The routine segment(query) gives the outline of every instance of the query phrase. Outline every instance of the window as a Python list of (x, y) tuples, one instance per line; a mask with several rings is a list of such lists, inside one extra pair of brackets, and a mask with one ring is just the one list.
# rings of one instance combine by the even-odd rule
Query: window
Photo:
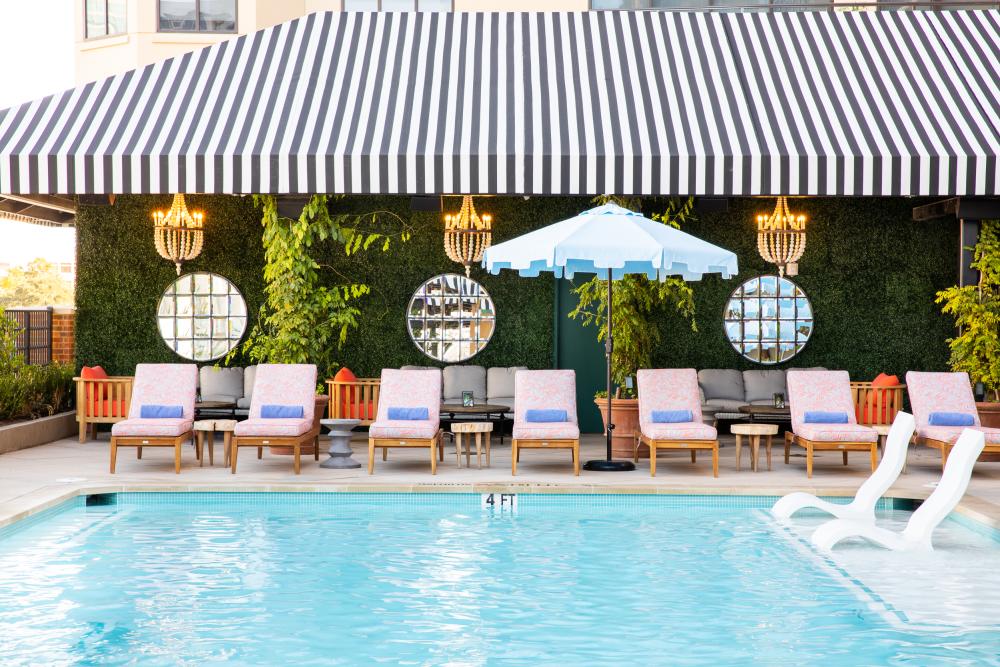
[(493, 301), (487, 291), (478, 282), (458, 274), (442, 274), (429, 279), (416, 290), (409, 303), (407, 310), (408, 331), (416, 346), (427, 356), (437, 361), (460, 362), (473, 357), (487, 345), (495, 329), (496, 315)]
[(812, 333), (814, 326), (812, 307), (804, 291), (789, 279), (773, 275), (766, 275), (748, 280), (733, 292), (725, 308), (724, 323), (727, 338), (737, 351), (749, 360), (764, 364), (775, 364), (789, 360), (801, 351)]
[(343, 11), (453, 11), (453, 0), (343, 0)]
[(233, 33), (237, 32), (237, 0), (159, 0), (159, 31), (164, 32), (210, 32)]
[(206, 271), (182, 276), (169, 286), (162, 296), (158, 306), (157, 317), (159, 332), (167, 346), (181, 357), (197, 361), (210, 361), (223, 357), (238, 344), (247, 327), (247, 311), (245, 301), (238, 289), (227, 278)]
[(95, 38), (119, 34), (126, 32), (125, 9), (126, 0), (85, 0), (85, 38)]
[[(595, 10), (628, 10), (669, 9), (729, 11), (784, 11), (782, 5), (791, 5), (791, 9), (799, 10), (806, 9), (830, 9), (834, 0), (591, 0), (590, 7)], [(877, 0), (862, 0), (866, 2), (874, 2)]]

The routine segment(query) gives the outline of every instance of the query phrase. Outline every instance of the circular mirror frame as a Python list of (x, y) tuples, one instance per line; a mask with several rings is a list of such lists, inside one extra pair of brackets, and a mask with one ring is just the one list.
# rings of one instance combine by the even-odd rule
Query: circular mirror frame
[[(457, 273), (447, 273), (434, 276), (426, 280), (415, 290), (408, 303), (405, 315), (407, 331), (412, 342), (424, 355), (437, 362), (460, 363), (471, 359), (484, 349), (495, 333), (497, 320), (495, 302), (486, 289), (477, 281)], [(455, 300), (450, 304), (428, 302), (434, 298)], [(453, 348), (459, 350), (453, 357), (450, 352)], [(447, 311), (449, 305), (455, 310)], [(484, 324), (488, 329), (483, 334)], [(449, 337), (451, 332), (457, 337)]]
[[(248, 317), (246, 302), (242, 294), (232, 281), (216, 273), (205, 271), (200, 271), (180, 276), (165, 289), (158, 303), (156, 314), (157, 331), (168, 348), (182, 358), (197, 362), (209, 362), (222, 358), (238, 345), (247, 331)], [(197, 278), (206, 275), (209, 279), (208, 293), (198, 293), (195, 286)], [(200, 341), (208, 341), (208, 351), (202, 355), (198, 353)], [(242, 314), (233, 312), (234, 298), (241, 304)], [(179, 292), (184, 280), (190, 285), (190, 292)], [(180, 321), (187, 321), (188, 332), (182, 334)], [(217, 311), (223, 304), (218, 300), (225, 298), (224, 314)], [(172, 328), (172, 335), (167, 335), (164, 329), (168, 326)], [(224, 290), (217, 288), (217, 280), (224, 284)], [(243, 323), (234, 330), (233, 321)], [(190, 314), (178, 312), (185, 308)], [(223, 332), (218, 331), (217, 327), (225, 327)], [(225, 350), (221, 351), (220, 343), (225, 345)], [(190, 299), (189, 303), (182, 303), (186, 299)]]
[[(788, 278), (772, 274), (765, 274), (747, 280), (734, 290), (726, 302), (723, 313), (724, 334), (737, 353), (755, 363), (770, 366), (789, 361), (801, 353), (815, 329), (815, 313), (811, 302), (803, 289)], [(773, 286), (774, 293), (765, 293), (765, 281)], [(764, 358), (765, 350), (773, 350), (775, 358)]]

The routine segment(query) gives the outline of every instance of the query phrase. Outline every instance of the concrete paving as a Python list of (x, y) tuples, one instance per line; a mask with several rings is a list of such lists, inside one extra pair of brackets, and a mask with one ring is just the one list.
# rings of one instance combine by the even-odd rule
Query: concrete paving
[[(374, 475), (369, 476), (365, 467), (354, 470), (323, 470), (311, 456), (303, 459), (301, 475), (293, 474), (291, 457), (270, 455), (265, 449), (263, 460), (257, 460), (252, 450), (241, 450), (236, 476), (222, 465), (222, 443), (217, 441), (215, 467), (199, 466), (192, 447), (185, 447), (181, 474), (173, 473), (172, 449), (146, 448), (140, 461), (131, 448), (119, 452), (117, 474), (110, 475), (108, 435), (103, 433), (99, 440), (81, 444), (72, 438), (0, 456), (0, 527), (79, 494), (133, 490), (294, 491), (421, 491), (464, 492), (497, 491), (563, 493), (665, 493), (779, 495), (799, 490), (830, 495), (851, 495), (870, 473), (866, 455), (854, 454), (845, 468), (838, 453), (818, 454), (812, 479), (806, 477), (804, 453), (793, 448), (789, 465), (784, 464), (781, 442), (775, 441), (772, 470), (768, 472), (762, 451), (759, 472), (749, 471), (749, 448), (744, 447), (741, 471), (735, 469), (735, 449), (731, 435), (721, 438), (719, 478), (711, 477), (711, 457), (702, 452), (693, 465), (687, 452), (660, 454), (655, 478), (650, 477), (648, 462), (641, 460), (636, 471), (617, 473), (582, 472), (578, 478), (573, 475), (569, 450), (527, 450), (522, 453), (517, 476), (511, 477), (509, 439), (504, 445), (494, 442), (491, 468), (477, 469), (474, 456), (471, 468), (456, 465), (453, 445), (448, 444), (437, 475), (431, 476), (427, 451), (394, 449), (385, 463), (378, 455)], [(1000, 529), (1000, 462), (979, 462), (960, 512)], [(916, 446), (910, 450), (908, 469), (888, 494), (894, 497), (920, 499), (929, 494), (941, 473), (939, 453)], [(581, 444), (582, 461), (604, 457), (603, 436), (587, 434)], [(362, 432), (353, 441), (356, 461), (366, 462), (367, 442)], [(326, 440), (322, 439), (320, 461), (325, 460)]]

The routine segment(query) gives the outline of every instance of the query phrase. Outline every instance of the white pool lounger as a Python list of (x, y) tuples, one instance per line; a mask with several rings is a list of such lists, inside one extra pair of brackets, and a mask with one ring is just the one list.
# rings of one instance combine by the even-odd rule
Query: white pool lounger
[(891, 550), (904, 551), (932, 551), (932, 533), (955, 507), (964, 495), (969, 483), (974, 465), (985, 445), (985, 435), (981, 432), (965, 428), (948, 458), (944, 471), (937, 487), (913, 514), (904, 530), (898, 533), (867, 523), (846, 519), (836, 519), (822, 525), (813, 533), (811, 540), (814, 546), (823, 551), (830, 551), (838, 543), (849, 538), (860, 537)]
[(915, 421), (913, 416), (904, 412), (899, 412), (894, 420), (887, 438), (882, 458), (877, 468), (858, 490), (853, 501), (847, 504), (832, 503), (821, 499), (812, 494), (801, 492), (791, 493), (778, 500), (770, 510), (777, 519), (788, 519), (797, 511), (808, 508), (820, 510), (842, 519), (848, 519), (875, 524), (875, 505), (897, 479), (906, 461), (909, 442), (915, 430)]

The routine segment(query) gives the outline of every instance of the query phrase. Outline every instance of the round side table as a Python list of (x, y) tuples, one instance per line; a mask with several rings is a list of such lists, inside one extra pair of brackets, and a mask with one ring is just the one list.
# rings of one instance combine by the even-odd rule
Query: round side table
[[(461, 468), (461, 454), (463, 447), (466, 455), (466, 468), (470, 467), (473, 433), (475, 436), (475, 442), (478, 468), (482, 469), (482, 442), (485, 435), (487, 467), (491, 466), (490, 454), (491, 434), (494, 425), (490, 422), (462, 422), (451, 424), (450, 430), (455, 436), (455, 448), (457, 464)], [(464, 436), (468, 436), (467, 441)]]
[(333, 469), (349, 469), (360, 468), (361, 464), (352, 458), (353, 452), (350, 445), (353, 428), (360, 424), (360, 420), (354, 419), (321, 419), (320, 424), (327, 428), (330, 437), (329, 458), (320, 464), (320, 468)]
[(778, 433), (778, 426), (773, 424), (757, 423), (746, 423), (742, 424), (732, 424), (731, 433), (735, 436), (736, 446), (736, 470), (740, 469), (742, 441), (743, 436), (749, 436), (751, 451), (751, 465), (753, 472), (757, 471), (758, 454), (761, 436), (766, 437), (766, 447), (768, 470), (772, 469), (772, 458), (771, 454), (772, 444), (772, 436)]

